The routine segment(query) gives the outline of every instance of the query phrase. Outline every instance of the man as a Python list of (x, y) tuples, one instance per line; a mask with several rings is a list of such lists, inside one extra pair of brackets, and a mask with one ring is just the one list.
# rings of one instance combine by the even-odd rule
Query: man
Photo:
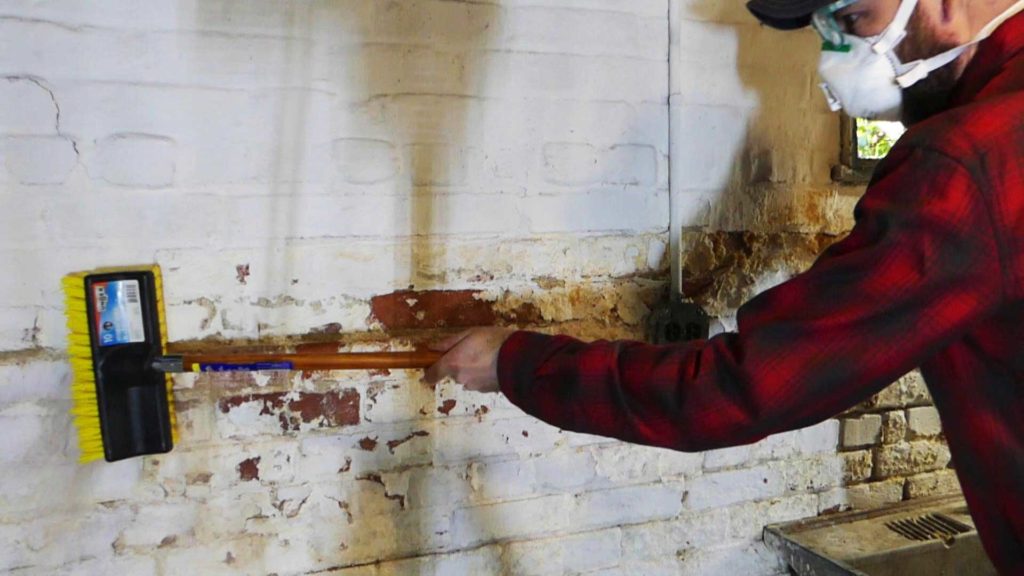
[(785, 29), (812, 25), (825, 39), (820, 68), (829, 102), (858, 116), (903, 118), (911, 127), (879, 167), (854, 213), (856, 224), (848, 237), (826, 250), (809, 270), (749, 301), (737, 311), (738, 331), (669, 347), (622, 341), (585, 343), (568, 337), (490, 328), (471, 330), (438, 344), (446, 354), (427, 374), (428, 381), (451, 376), (471, 390), (500, 391), (525, 411), (561, 428), (679, 450), (698, 451), (753, 442), (774, 433), (812, 425), (861, 402), (915, 367), (920, 367), (940, 413), (962, 487), (989, 556), (1002, 574), (1024, 574), (1024, 25), (1023, 0), (752, 0), (747, 7), (766, 24)]

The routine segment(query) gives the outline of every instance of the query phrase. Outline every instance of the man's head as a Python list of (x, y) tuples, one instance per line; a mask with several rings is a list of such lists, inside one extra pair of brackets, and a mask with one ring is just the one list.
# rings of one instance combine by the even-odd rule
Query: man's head
[[(901, 63), (908, 63), (928, 59), (967, 44), (990, 22), (1015, 4), (1018, 0), (918, 0), (906, 24), (906, 35), (892, 50)], [(862, 0), (839, 2), (832, 0), (752, 0), (747, 4), (752, 13), (768, 25), (782, 29), (793, 29), (811, 24), (813, 14), (815, 27), (821, 31), (823, 22), (828, 22), (844, 35), (871, 40), (884, 32), (896, 18), (902, 3), (910, 0)], [(949, 95), (975, 52), (972, 46), (951, 62), (934, 70), (923, 79), (902, 89), (902, 118), (907, 124), (919, 121), (946, 108)]]

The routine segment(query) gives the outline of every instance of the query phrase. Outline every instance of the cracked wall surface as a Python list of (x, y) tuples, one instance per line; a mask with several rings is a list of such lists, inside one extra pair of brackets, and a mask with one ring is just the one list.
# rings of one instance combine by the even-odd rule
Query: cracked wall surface
[(815, 35), (776, 33), (755, 25), (739, 3), (696, 0), (457, 1), (453, 0), (275, 2), (121, 0), (99, 3), (10, 1), (0, 17), (0, 294), (0, 570), (19, 574), (326, 574), (341, 576), (428, 574), (784, 574), (784, 568), (760, 540), (764, 524), (958, 489), (939, 421), (917, 373), (836, 419), (747, 446), (694, 454), (670, 452), (560, 431), (526, 416), (502, 398), (466, 392), (451, 382), (426, 387), (415, 371), (180, 375), (173, 381), (181, 441), (170, 455), (80, 467), (71, 421), (61, 276), (100, 266), (157, 263), (163, 268), (169, 335), (182, 351), (221, 344), (332, 351), (404, 350), (473, 324), (500, 324), (595, 338), (642, 338), (646, 314), (667, 296), (671, 192), (679, 221), (683, 293), (712, 313), (714, 331), (730, 329), (742, 301), (808, 267), (819, 252), (846, 234), (860, 190), (834, 186), (828, 173), (838, 154), (838, 123), (814, 92)]

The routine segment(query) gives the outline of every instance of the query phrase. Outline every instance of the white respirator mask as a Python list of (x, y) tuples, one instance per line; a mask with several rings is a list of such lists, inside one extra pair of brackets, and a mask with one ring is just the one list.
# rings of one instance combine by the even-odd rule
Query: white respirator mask
[(1024, 0), (1020, 0), (984, 27), (970, 42), (931, 57), (904, 64), (895, 53), (895, 49), (906, 36), (907, 26), (919, 0), (903, 0), (893, 20), (880, 35), (863, 38), (845, 33), (836, 20), (835, 13), (859, 0), (840, 0), (815, 12), (812, 16), (812, 25), (824, 39), (818, 73), (824, 81), (821, 85), (832, 111), (844, 110), (851, 117), (875, 120), (900, 120), (903, 106), (903, 90), (926, 78), (930, 73), (954, 61), (970, 47), (989, 37), (1001, 24), (1024, 9)]

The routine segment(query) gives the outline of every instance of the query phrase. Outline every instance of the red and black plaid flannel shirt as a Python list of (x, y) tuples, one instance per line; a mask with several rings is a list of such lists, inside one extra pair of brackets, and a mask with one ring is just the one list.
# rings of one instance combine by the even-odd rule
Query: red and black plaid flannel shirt
[(855, 211), (855, 227), (845, 239), (826, 250), (808, 271), (753, 298), (738, 310), (738, 330), (703, 340), (665, 347), (625, 341), (582, 342), (568, 337), (517, 331), (501, 348), (498, 367), (503, 394), (526, 412), (561, 428), (679, 450), (698, 451), (753, 442), (771, 434), (815, 424), (867, 399), (915, 367), (920, 367), (939, 411), (961, 484), (988, 554), (1002, 574), (1024, 574), (1024, 13), (1006, 22), (981, 45), (959, 84), (950, 109), (911, 128), (881, 164)]

